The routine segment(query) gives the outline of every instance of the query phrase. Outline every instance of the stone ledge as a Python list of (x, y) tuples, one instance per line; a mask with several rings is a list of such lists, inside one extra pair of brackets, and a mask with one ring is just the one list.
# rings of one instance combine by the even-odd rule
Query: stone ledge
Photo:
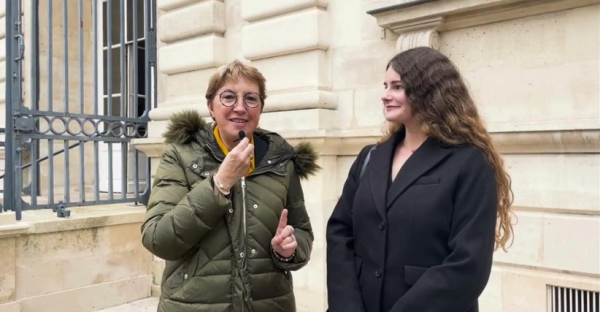
[(313, 50), (317, 49), (324, 50), (328, 49), (330, 42), (330, 31), (329, 18), (327, 12), (317, 8), (313, 8), (283, 16), (263, 21), (253, 23), (242, 28), (242, 45), (244, 58), (252, 61), (277, 56)]
[(166, 13), (158, 19), (158, 25), (160, 41), (167, 43), (175, 41), (213, 33), (224, 34), (226, 29), (225, 22), (225, 6), (223, 2), (214, 0), (210, 0), (189, 6), (183, 10), (178, 10)]
[[(211, 35), (206, 36), (185, 41), (176, 43), (160, 48), (158, 54), (161, 72), (168, 75), (206, 68), (219, 66), (225, 63), (226, 53), (226, 43), (225, 39), (219, 36)], [(203, 54), (198, 52), (203, 50)]]
[(462, 1), (416, 0), (377, 0), (368, 5), (367, 13), (375, 17), (380, 27), (390, 30), (398, 34), (397, 50), (402, 51), (419, 46), (427, 46), (438, 49), (438, 31), (446, 31), (476, 26), (575, 8), (600, 3), (598, 0), (574, 0), (570, 1), (554, 0), (541, 1), (537, 0), (484, 0)]
[(193, 3), (197, 3), (205, 0), (162, 0), (157, 2), (157, 9), (159, 10), (168, 11), (182, 7)]
[(291, 111), (307, 109), (316, 109), (320, 108), (325, 109), (336, 109), (336, 95), (331, 92), (315, 90), (316, 91), (311, 91), (290, 93), (278, 94), (269, 96), (267, 100), (267, 104), (265, 105), (264, 112), (268, 112)]
[(367, 6), (367, 13), (375, 17), (380, 26), (398, 33), (419, 29), (422, 23), (433, 18), (441, 19), (439, 31), (445, 31), (475, 26), (519, 18), (591, 5), (600, 3), (598, 0), (573, 0), (569, 1), (555, 0), (540, 1), (536, 0), (484, 0), (462, 1), (416, 0), (376, 0)]
[[(600, 130), (574, 130), (552, 131), (508, 132), (490, 132), (496, 147), (502, 154), (567, 153), (600, 153)], [(357, 155), (365, 145), (377, 142), (381, 137), (381, 128), (362, 128), (364, 129), (342, 130), (304, 131), (282, 131), (278, 133), (291, 140), (299, 139), (328, 140), (339, 140), (338, 146), (331, 144), (322, 153), (334, 155)]]
[(2, 213), (0, 227), (0, 237), (28, 234), (37, 234), (58, 232), (81, 229), (85, 229), (123, 224), (136, 223), (143, 223), (145, 215), (145, 207), (142, 206), (136, 207), (119, 204), (115, 205), (98, 206), (82, 207), (72, 207), (68, 209), (71, 211), (71, 218), (61, 219), (56, 217), (56, 214), (50, 209), (46, 209), (23, 211), (22, 217), (22, 221), (15, 221), (14, 212)]
[[(331, 92), (316, 90), (312, 91), (281, 93), (268, 96), (263, 113), (275, 112), (305, 110), (306, 109), (325, 109), (334, 110), (337, 108), (336, 101), (336, 95)], [(201, 116), (209, 117), (209, 113), (206, 105), (204, 96), (200, 95), (191, 95), (170, 98), (159, 107), (151, 111), (149, 116), (154, 121), (158, 121), (167, 120), (175, 113), (182, 110), (195, 110), (199, 112)]]
[[(591, 153), (600, 154), (600, 130), (564, 130), (560, 131), (503, 132), (498, 133), (490, 132), (497, 149), (504, 154), (546, 154)], [(309, 129), (297, 130), (274, 130), (294, 144), (306, 139), (315, 144), (321, 155), (356, 156), (365, 145), (376, 143), (381, 137), (381, 128), (362, 128), (364, 129), (340, 130)], [(161, 157), (164, 146), (164, 140), (159, 138), (133, 140), (133, 145), (150, 157)], [(295, 114), (303, 111), (296, 111)]]
[(241, 14), (243, 19), (250, 22), (296, 11), (313, 7), (318, 7), (325, 8), (329, 5), (329, 0), (287, 0), (283, 1), (261, 0), (243, 0), (241, 6)]
[(22, 312), (48, 311), (47, 307), (63, 307), (62, 311), (77, 312), (88, 312), (120, 305), (129, 302), (149, 297), (150, 293), (152, 276), (148, 275), (122, 280), (69, 290), (40, 296), (22, 299), (18, 301)]
[[(331, 86), (331, 64), (330, 64), (327, 51), (318, 49), (314, 50), (280, 56), (266, 59), (262, 59), (251, 62), (267, 79), (268, 89), (271, 94), (280, 94), (298, 92), (322, 90), (330, 90)], [(267, 99), (267, 106), (270, 100)], [(300, 76), (296, 73), (302, 73)]]

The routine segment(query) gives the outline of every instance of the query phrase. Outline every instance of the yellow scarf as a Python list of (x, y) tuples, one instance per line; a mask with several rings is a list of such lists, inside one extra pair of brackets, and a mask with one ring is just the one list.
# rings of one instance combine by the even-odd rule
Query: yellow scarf
[[(219, 132), (219, 127), (220, 126), (216, 125), (213, 131), (213, 133), (218, 145), (226, 157), (228, 155), (229, 151), (222, 139)], [(251, 162), (250, 167), (246, 175), (248, 175), (255, 170), (255, 161), (254, 152), (251, 159)], [(253, 136), (250, 136), (249, 139), (250, 140), (250, 144), (254, 145), (254, 141)]]

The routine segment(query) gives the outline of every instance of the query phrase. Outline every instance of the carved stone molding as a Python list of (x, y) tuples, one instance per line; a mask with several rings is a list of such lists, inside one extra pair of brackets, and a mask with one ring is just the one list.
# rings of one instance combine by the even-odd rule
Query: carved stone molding
[(438, 44), (439, 32), (487, 24), (497, 22), (576, 8), (600, 3), (600, 0), (571, 0), (567, 1), (559, 0), (485, 0), (459, 1), (432, 0), (375, 0), (368, 4), (367, 13), (375, 17), (380, 27), (390, 30), (399, 35), (397, 47), (400, 51), (419, 46), (427, 46), (435, 48)]
[(439, 49), (439, 33), (434, 29), (428, 29), (424, 30), (402, 33), (397, 40), (396, 50), (400, 52), (414, 48), (424, 46), (436, 49)]

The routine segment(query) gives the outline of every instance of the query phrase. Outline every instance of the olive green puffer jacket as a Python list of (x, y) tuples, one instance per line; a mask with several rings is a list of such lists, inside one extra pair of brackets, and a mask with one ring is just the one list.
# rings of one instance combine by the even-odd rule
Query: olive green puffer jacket
[[(291, 272), (306, 265), (310, 257), (313, 235), (309, 218), (305, 207), (300, 177), (306, 177), (319, 169), (314, 151), (307, 144), (301, 144), (295, 150), (279, 135), (258, 129), (255, 133), (255, 155), (257, 163), (255, 171), (235, 185), (227, 197), (213, 191), (212, 176), (218, 169), (224, 157), (213, 136), (213, 125), (205, 123), (196, 112), (183, 112), (173, 117), (165, 137), (167, 144), (154, 180), (145, 221), (142, 227), (143, 245), (154, 255), (167, 260), (162, 282), (159, 312), (206, 312), (229, 311), (259, 312), (296, 311)], [(271, 241), (275, 233), (283, 208), (288, 208), (288, 224), (294, 227), (298, 245), (293, 261), (286, 263), (277, 260), (272, 254)], [(261, 155), (259, 145), (264, 147)]]

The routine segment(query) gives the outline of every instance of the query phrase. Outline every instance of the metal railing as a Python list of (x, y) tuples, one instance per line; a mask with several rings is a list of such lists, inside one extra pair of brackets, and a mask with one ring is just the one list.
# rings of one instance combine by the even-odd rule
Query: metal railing
[[(21, 210), (118, 203), (139, 202), (149, 191), (150, 165), (147, 157), (130, 146), (130, 139), (146, 137), (150, 111), (156, 104), (156, 0), (78, 0), (75, 8), (70, 0), (15, 0), (6, 2), (6, 94), (5, 174), (0, 177), (4, 184), (4, 210), (15, 210), (17, 220), (21, 219)], [(31, 27), (23, 27), (22, 13), (31, 15)], [(31, 10), (22, 10), (25, 2), (31, 6)], [(73, 38), (77, 38), (77, 45), (69, 44)], [(29, 75), (23, 72), (23, 68), (31, 68)], [(23, 33), (23, 29), (31, 29), (31, 33)], [(77, 91), (69, 90), (76, 85)], [(68, 11), (77, 9), (77, 14)]]

